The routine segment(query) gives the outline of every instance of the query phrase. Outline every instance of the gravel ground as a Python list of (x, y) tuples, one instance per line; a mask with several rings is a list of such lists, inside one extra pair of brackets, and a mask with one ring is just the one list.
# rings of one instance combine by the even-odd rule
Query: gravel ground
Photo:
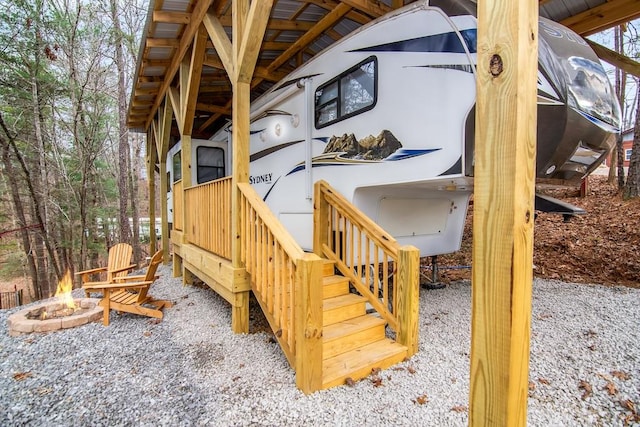
[[(344, 386), (306, 396), (296, 389), (294, 374), (272, 336), (264, 330), (264, 320), (254, 303), (251, 312), (251, 334), (235, 336), (230, 329), (230, 305), (208, 288), (194, 286), (182, 287), (180, 278), (172, 279), (170, 267), (162, 266), (152, 294), (177, 302), (160, 324), (141, 316), (112, 314), (110, 327), (97, 323), (55, 332), (8, 337), (6, 320), (16, 309), (0, 311), (0, 426), (132, 425), (167, 426), (213, 425), (389, 425), (460, 426), (468, 424), (468, 408), (471, 286), (468, 282), (457, 282), (443, 289), (420, 292), (420, 352), (408, 361), (380, 373), (381, 385), (366, 378), (352, 387)], [(529, 426), (640, 425), (634, 406), (640, 404), (640, 289), (534, 281), (528, 422)]]

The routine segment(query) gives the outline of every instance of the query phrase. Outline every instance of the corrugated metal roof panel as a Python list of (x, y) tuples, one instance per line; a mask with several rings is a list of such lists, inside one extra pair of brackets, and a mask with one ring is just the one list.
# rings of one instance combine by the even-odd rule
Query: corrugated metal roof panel
[[(276, 29), (267, 29), (264, 46), (258, 57), (263, 67), (261, 73), (272, 72), (272, 76), (264, 75), (258, 79), (259, 83), (252, 90), (252, 97), (261, 94), (273, 85), (273, 80), (289, 72), (299, 65), (298, 61), (305, 62), (343, 37), (353, 32), (369, 21), (382, 10), (390, 10), (397, 0), (379, 0), (375, 1), (349, 2), (352, 7), (348, 13), (338, 18), (327, 30), (310, 41), (297, 52), (287, 50), (304, 36), (304, 30), (299, 31)], [(180, 23), (152, 22), (153, 12), (175, 12), (190, 13), (200, 0), (155, 0), (151, 0), (143, 42), (139, 54), (134, 89), (165, 88), (173, 76), (165, 76), (178, 49), (158, 40), (152, 49), (146, 45), (148, 39), (161, 39), (174, 40), (177, 47), (180, 43), (180, 39), (188, 26)], [(335, 0), (331, 2), (294, 0), (276, 0), (269, 19), (301, 23), (303, 28), (309, 28), (309, 23), (321, 22), (341, 1)], [(549, 0), (540, 6), (540, 15), (556, 21), (562, 21), (604, 4), (607, 0)], [(202, 88), (210, 90), (200, 99), (227, 105), (231, 90), (228, 79), (224, 75), (224, 71), (205, 66), (202, 74), (208, 78), (202, 82)], [(131, 111), (136, 110), (134, 125), (140, 127), (140, 111), (151, 111), (160, 103), (155, 96), (141, 95), (145, 92), (141, 90), (136, 94), (135, 89), (131, 96)], [(209, 11), (221, 14), (224, 22), (230, 22), (232, 0), (214, 0)], [(600, 29), (597, 18), (592, 24), (586, 18), (577, 31), (581, 34)], [(627, 12), (633, 12), (633, 0), (619, 0), (609, 3), (612, 7), (618, 6)], [(213, 60), (218, 58), (214, 48), (208, 48), (206, 54)], [(221, 93), (212, 91), (215, 85), (223, 86), (230, 91)], [(145, 79), (151, 77), (156, 79), (155, 86), (149, 85)], [(279, 66), (274, 69), (269, 65), (277, 59)], [(231, 28), (225, 28), (227, 35), (231, 40)], [(404, 0), (402, 4), (410, 4), (416, 1)], [(286, 51), (288, 57), (282, 57)], [(640, 0), (638, 6), (640, 16)], [(221, 121), (213, 117), (215, 122)], [(216, 80), (219, 73), (220, 81)]]

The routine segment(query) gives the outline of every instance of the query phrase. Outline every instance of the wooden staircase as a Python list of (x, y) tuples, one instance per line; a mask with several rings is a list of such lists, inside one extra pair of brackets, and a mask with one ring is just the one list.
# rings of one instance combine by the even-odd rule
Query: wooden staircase
[(325, 389), (343, 384), (347, 378), (357, 381), (369, 375), (374, 368), (385, 369), (404, 360), (408, 353), (407, 347), (397, 343), (385, 336), (386, 321), (377, 315), (367, 314), (366, 298), (349, 292), (349, 280), (345, 277), (334, 274), (334, 262), (325, 261), (323, 269), (323, 337), (322, 388)]
[[(366, 377), (375, 369), (385, 369), (415, 354), (418, 348), (419, 250), (413, 246), (403, 246), (324, 182), (319, 180), (314, 186), (314, 253), (305, 253), (248, 183), (237, 183), (241, 194), (239, 260), (244, 265), (253, 291), (289, 363), (296, 372), (296, 384), (305, 394), (343, 384), (349, 379), (356, 381)], [(386, 338), (387, 328), (395, 333), (394, 340)]]

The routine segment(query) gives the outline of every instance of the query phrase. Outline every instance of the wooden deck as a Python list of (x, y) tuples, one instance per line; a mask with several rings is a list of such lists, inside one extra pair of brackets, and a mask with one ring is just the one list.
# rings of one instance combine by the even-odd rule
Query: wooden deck
[[(230, 236), (230, 221), (225, 215), (212, 216), (205, 199), (229, 200), (229, 180), (211, 185), (186, 188), (184, 197), (173, 200), (200, 200), (198, 204), (188, 207), (189, 219), (182, 222), (187, 230), (172, 230), (171, 234), (174, 256), (174, 276), (182, 275), (185, 283), (191, 283), (194, 275), (230, 303), (232, 310), (232, 329), (237, 333), (248, 333), (249, 292), (253, 292), (285, 356), (296, 373), (296, 384), (306, 393), (343, 384), (348, 380), (356, 381), (370, 375), (373, 369), (384, 369), (409, 357), (417, 351), (418, 264), (419, 258), (417, 248), (403, 247), (323, 182), (316, 184), (315, 253), (304, 253), (248, 184), (239, 184), (241, 213), (240, 232), (241, 267), (234, 267), (232, 260), (213, 252), (220, 249), (226, 255), (230, 246), (214, 236)], [(337, 226), (346, 231), (337, 240), (332, 234)], [(387, 326), (396, 332), (395, 341), (387, 336)]]

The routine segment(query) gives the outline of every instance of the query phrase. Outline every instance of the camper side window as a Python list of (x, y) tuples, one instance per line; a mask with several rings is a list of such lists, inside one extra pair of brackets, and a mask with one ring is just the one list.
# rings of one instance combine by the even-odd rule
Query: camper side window
[(197, 168), (197, 183), (199, 184), (225, 177), (224, 158), (224, 153), (223, 149), (216, 147), (209, 147), (201, 146), (197, 148), (196, 156)]
[(369, 57), (364, 61), (321, 86), (315, 93), (315, 120), (316, 128), (320, 128), (372, 109), (375, 105), (377, 97), (377, 61), (375, 57)]
[(172, 164), (173, 162), (173, 183), (174, 183), (182, 179), (181, 175), (182, 171), (181, 166), (181, 151), (178, 151), (173, 157)]

